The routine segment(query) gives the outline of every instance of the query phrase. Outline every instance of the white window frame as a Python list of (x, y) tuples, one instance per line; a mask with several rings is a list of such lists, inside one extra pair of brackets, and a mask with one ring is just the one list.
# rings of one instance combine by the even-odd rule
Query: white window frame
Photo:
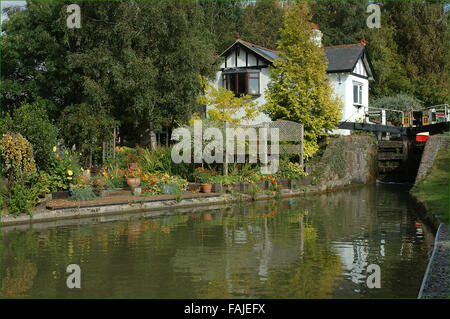
[[(353, 105), (359, 107), (363, 105), (363, 83), (357, 82), (353, 82), (352, 90), (353, 94), (352, 92), (353, 98), (352, 96), (353, 101)], [(358, 101), (355, 101), (355, 86), (358, 87), (358, 92), (357, 97)]]

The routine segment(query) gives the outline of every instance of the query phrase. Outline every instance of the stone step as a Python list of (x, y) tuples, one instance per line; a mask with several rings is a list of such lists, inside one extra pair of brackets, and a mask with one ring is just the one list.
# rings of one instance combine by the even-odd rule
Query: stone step
[(403, 148), (404, 143), (401, 141), (378, 141), (378, 148)]
[(387, 173), (395, 171), (401, 168), (399, 167), (401, 166), (378, 166), (378, 172), (381, 173)]
[(386, 152), (382, 152), (384, 153), (378, 153), (378, 160), (380, 161), (397, 160), (402, 160), (405, 158), (404, 154), (398, 153)]

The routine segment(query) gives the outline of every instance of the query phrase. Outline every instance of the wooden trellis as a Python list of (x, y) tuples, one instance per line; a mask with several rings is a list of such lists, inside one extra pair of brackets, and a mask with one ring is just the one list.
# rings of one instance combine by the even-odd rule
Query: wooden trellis
[[(253, 128), (258, 129), (264, 127), (268, 129), (268, 135), (267, 137), (270, 141), (270, 128), (278, 128), (279, 136), (279, 142), (293, 142), (299, 144), (288, 144), (280, 143), (279, 146), (278, 154), (299, 154), (300, 158), (300, 162), (302, 169), (304, 166), (304, 126), (303, 124), (285, 120), (277, 120), (279, 121), (265, 122), (260, 124), (254, 125), (235, 125), (225, 122), (225, 131), (227, 127), (239, 128), (239, 127), (244, 129), (249, 128)], [(228, 169), (227, 157), (225, 155), (224, 166), (224, 174), (227, 175)], [(247, 155), (248, 153), (247, 147), (245, 148)]]

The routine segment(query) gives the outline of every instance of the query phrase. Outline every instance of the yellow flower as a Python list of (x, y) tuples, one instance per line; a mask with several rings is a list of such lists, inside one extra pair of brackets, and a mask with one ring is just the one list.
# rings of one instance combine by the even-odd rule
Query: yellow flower
[(53, 148), (53, 152), (56, 152), (57, 149), (55, 145)]
[(68, 170), (68, 175), (71, 176), (73, 175), (73, 172), (70, 170)]
[(68, 180), (72, 180), (72, 177), (68, 177)]
[(88, 175), (90, 172), (90, 170), (88, 169), (86, 171)]

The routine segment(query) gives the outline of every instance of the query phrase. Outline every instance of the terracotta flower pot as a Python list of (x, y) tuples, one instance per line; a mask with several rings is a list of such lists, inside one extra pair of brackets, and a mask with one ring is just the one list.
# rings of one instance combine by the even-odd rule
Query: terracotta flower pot
[(211, 221), (212, 219), (212, 215), (210, 213), (207, 213), (203, 214), (203, 220), (207, 221)]
[(127, 178), (127, 185), (132, 188), (134, 188), (140, 185), (141, 180), (140, 177), (136, 177), (138, 178)]
[(202, 192), (205, 193), (210, 193), (212, 188), (212, 184), (203, 184), (201, 185), (202, 187)]

